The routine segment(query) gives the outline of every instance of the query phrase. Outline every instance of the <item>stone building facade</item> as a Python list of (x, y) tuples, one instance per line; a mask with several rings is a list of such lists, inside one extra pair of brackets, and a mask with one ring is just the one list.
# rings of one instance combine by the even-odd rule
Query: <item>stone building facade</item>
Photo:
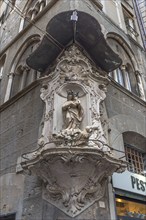
[(136, 15), (138, 20), (139, 26), (141, 33), (145, 48), (146, 48), (146, 36), (145, 38), (146, 34), (146, 2), (142, 0), (138, 1), (135, 1), (134, 4)]
[(146, 162), (146, 68), (144, 44), (141, 36), (135, 9), (136, 0), (30, 0), (5, 0), (0, 3), (0, 33), (1, 37), (0, 54), (0, 119), (1, 123), (0, 130), (1, 137), (0, 142), (0, 219), (5, 220), (97, 220), (146, 219), (145, 205), (146, 191), (145, 178)]

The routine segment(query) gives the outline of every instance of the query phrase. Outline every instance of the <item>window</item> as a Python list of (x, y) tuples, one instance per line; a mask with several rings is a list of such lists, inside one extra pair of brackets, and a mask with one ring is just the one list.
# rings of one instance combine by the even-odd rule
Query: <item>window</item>
[(122, 9), (123, 7), (123, 13), (126, 26), (128, 33), (128, 34), (136, 40), (136, 37), (138, 37), (138, 33), (137, 33), (134, 20), (134, 17), (123, 5)]
[(6, 215), (0, 216), (0, 220), (15, 220), (15, 214), (8, 214), (10, 215)]
[(117, 82), (121, 85), (124, 86), (124, 82), (123, 73), (121, 69), (122, 68), (119, 68), (115, 70), (114, 73), (114, 77)]
[(32, 82), (36, 79), (37, 75), (34, 71), (31, 71), (31, 70), (28, 66), (24, 64), (25, 65), (19, 65), (16, 70), (14, 75), (12, 92), (12, 96), (14, 95), (26, 87)]
[[(131, 89), (131, 84), (129, 75), (129, 71), (126, 65), (125, 72), (125, 85), (129, 91), (133, 91)], [(126, 82), (127, 82), (127, 83), (126, 84)]]
[(7, 4), (5, 2), (1, 1), (0, 2), (0, 27), (4, 22), (6, 17), (7, 11)]
[(40, 36), (38, 35), (33, 35), (26, 39), (26, 40), (16, 54), (11, 64), (10, 72), (7, 74), (8, 76), (7, 86), (5, 95), (4, 102), (8, 101), (10, 97), (12, 97), (18, 93), (20, 91), (26, 87), (38, 78), (39, 78), (40, 74), (40, 73), (28, 67), (26, 63), (26, 58), (37, 48), (38, 44), (40, 41)]
[(13, 9), (15, 5), (15, 1), (17, 0), (6, 0), (4, 1), (0, 0), (0, 26), (4, 23), (10, 13)]
[(135, 93), (138, 97), (139, 95), (139, 91), (137, 82), (136, 77), (133, 70), (128, 63), (125, 65), (123, 65), (119, 68), (110, 73), (109, 76), (112, 78), (118, 83), (122, 86), (125, 87), (125, 88), (133, 93)]
[(19, 55), (17, 55), (13, 62), (12, 68), (11, 71), (13, 73), (13, 77), (12, 84), (11, 92), (10, 96), (12, 97), (32, 83), (32, 82), (36, 80), (39, 75), (38, 72), (28, 67), (26, 63), (26, 58), (36, 49), (38, 45), (37, 43), (39, 42), (40, 38), (37, 36), (29, 39), (27, 43), (28, 43), (28, 46), (24, 45), (24, 50), (21, 52), (19, 52)]
[(46, 5), (46, 0), (41, 0), (35, 1), (37, 0), (33, 0), (29, 3), (31, 4), (28, 4), (24, 13), (25, 15), (25, 19), (22, 20), (20, 24), (20, 28), (19, 32), (20, 31), (30, 23), (28, 22), (30, 22), (35, 19), (35, 18), (43, 9)]
[(6, 55), (4, 55), (0, 60), (0, 81), (2, 79), (4, 66), (5, 61), (6, 57)]
[(134, 172), (135, 173), (144, 175), (144, 157), (143, 153), (135, 149), (131, 146), (130, 145), (125, 143), (124, 145), (125, 147), (126, 160), (128, 161), (128, 169), (130, 172)]
[(126, 65), (123, 65), (119, 68), (113, 71), (113, 73), (109, 75), (113, 78), (113, 79), (121, 85), (125, 87), (125, 88), (138, 96), (140, 95), (139, 92), (137, 80), (133, 69), (129, 63), (126, 63)]
[(118, 196), (116, 196), (116, 208), (118, 219), (119, 220), (131, 220), (146, 219), (146, 210), (144, 202), (136, 200), (131, 199), (129, 198)]
[[(142, 94), (140, 94), (140, 90), (139, 89), (140, 85), (138, 85), (138, 77), (137, 77), (133, 62), (134, 58), (134, 57), (131, 58), (129, 54), (127, 52), (123, 47), (122, 45), (121, 45), (115, 40), (111, 38), (108, 38), (107, 40), (110, 46), (113, 50), (116, 54), (117, 53), (122, 60), (122, 64), (120, 67), (109, 74), (110, 77), (122, 86), (124, 87), (131, 92), (138, 96), (142, 97)], [(124, 42), (123, 43), (124, 45)], [(135, 62), (136, 64), (136, 61)]]
[(137, 82), (136, 75), (135, 76), (134, 71), (132, 67), (128, 62), (126, 65), (125, 71), (127, 82), (127, 89), (139, 96), (139, 91)]

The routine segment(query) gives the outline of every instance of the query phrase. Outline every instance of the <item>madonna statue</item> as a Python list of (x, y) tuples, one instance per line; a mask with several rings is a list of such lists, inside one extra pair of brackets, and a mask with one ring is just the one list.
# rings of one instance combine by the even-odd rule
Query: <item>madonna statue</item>
[(72, 92), (74, 91), (69, 90), (67, 93), (67, 100), (63, 105), (62, 107), (63, 117), (65, 129), (78, 129), (83, 119), (84, 112), (79, 99), (78, 98), (78, 93)]

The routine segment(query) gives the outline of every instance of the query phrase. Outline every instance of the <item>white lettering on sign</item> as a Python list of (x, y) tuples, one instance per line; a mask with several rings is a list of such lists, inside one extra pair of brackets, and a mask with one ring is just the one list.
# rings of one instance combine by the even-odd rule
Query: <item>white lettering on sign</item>
[(143, 176), (138, 174), (135, 174), (126, 170), (126, 171), (120, 174), (118, 173), (114, 173), (112, 177), (113, 183), (113, 187), (127, 191), (128, 191), (139, 194), (146, 196), (146, 177)]

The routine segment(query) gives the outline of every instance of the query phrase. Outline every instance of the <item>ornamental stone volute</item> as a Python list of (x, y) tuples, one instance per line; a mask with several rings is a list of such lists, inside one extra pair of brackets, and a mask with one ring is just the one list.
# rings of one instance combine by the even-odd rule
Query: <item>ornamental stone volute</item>
[(40, 97), (45, 102), (45, 111), (42, 119), (40, 136), (38, 139), (38, 146), (34, 152), (23, 154), (19, 163), (23, 170), (29, 170), (39, 176), (44, 181), (43, 194), (43, 198), (70, 216), (73, 217), (79, 214), (90, 206), (96, 201), (101, 199), (104, 195), (108, 176), (110, 176), (115, 172), (122, 172), (126, 167), (126, 163), (114, 157), (108, 144), (107, 127), (107, 118), (103, 118), (102, 112), (105, 111), (103, 103), (106, 96), (106, 88), (109, 81), (106, 73), (100, 69), (95, 68), (91, 62), (81, 51), (79, 47), (74, 45), (66, 49), (64, 53), (57, 61), (54, 70), (48, 75), (40, 79), (41, 87), (42, 85)]

